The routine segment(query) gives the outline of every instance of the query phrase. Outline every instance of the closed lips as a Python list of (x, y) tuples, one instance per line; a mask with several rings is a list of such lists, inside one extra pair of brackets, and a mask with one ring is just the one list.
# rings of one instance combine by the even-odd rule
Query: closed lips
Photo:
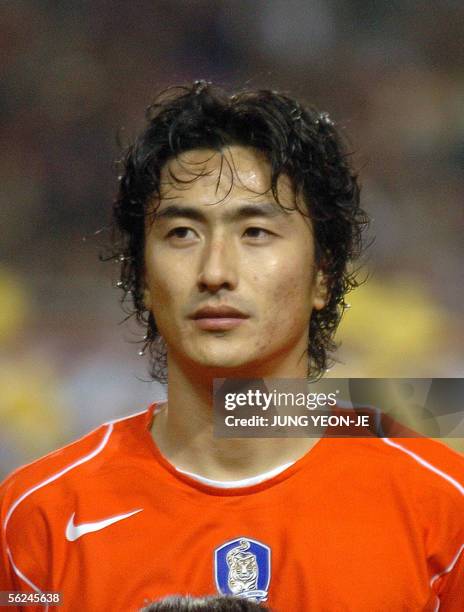
[(249, 316), (236, 309), (231, 307), (205, 307), (195, 312), (191, 318), (195, 319), (199, 319), (224, 318), (240, 318), (245, 319)]

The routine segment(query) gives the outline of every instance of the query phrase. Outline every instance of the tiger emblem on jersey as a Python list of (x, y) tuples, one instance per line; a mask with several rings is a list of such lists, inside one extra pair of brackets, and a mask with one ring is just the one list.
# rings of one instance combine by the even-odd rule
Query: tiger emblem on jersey
[(235, 595), (259, 602), (267, 600), (270, 580), (270, 548), (261, 542), (245, 537), (241, 537), (227, 542), (215, 550), (215, 578), (219, 593), (226, 595)]
[(237, 594), (241, 594), (242, 592), (256, 589), (259, 572), (256, 557), (253, 553), (248, 552), (251, 544), (245, 539), (240, 541), (239, 546), (230, 549), (226, 556), (226, 559), (229, 570), (228, 584), (232, 593)]

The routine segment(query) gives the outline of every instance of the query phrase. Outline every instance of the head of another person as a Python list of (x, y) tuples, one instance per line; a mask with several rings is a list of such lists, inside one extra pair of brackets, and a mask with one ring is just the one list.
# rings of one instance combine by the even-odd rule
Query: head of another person
[(368, 220), (359, 203), (359, 187), (345, 143), (329, 116), (303, 104), (286, 95), (268, 90), (242, 91), (232, 94), (205, 82), (195, 82), (192, 86), (168, 88), (148, 109), (146, 127), (126, 152), (122, 162), (119, 193), (114, 205), (115, 233), (114, 256), (121, 264), (120, 286), (132, 302), (133, 312), (146, 329), (145, 346), (151, 353), (152, 377), (163, 382), (167, 379), (167, 356), (188, 367), (207, 369), (216, 376), (265, 375), (287, 359), (304, 360), (307, 376), (317, 379), (330, 364), (335, 345), (334, 335), (346, 305), (345, 294), (358, 284), (348, 266), (362, 251), (362, 231)]
[(196, 598), (188, 596), (184, 597), (180, 596), (170, 596), (151, 604), (140, 611), (143, 612), (225, 612), (261, 612), (269, 609), (251, 601), (240, 598), (229, 596), (216, 596)]

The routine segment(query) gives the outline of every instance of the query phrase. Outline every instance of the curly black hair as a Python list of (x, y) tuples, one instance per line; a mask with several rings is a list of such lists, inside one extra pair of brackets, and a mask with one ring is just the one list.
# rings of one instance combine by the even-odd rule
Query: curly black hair
[(271, 610), (252, 601), (235, 596), (213, 596), (203, 597), (179, 596), (168, 596), (145, 607), (139, 612), (262, 612)]
[(161, 93), (146, 113), (146, 127), (128, 148), (120, 161), (119, 192), (113, 206), (114, 229), (110, 259), (120, 262), (120, 279), (117, 284), (124, 292), (122, 300), (126, 305), (129, 297), (132, 304), (129, 311), (146, 329), (143, 351), (149, 349), (151, 357), (151, 376), (164, 384), (167, 379), (166, 346), (158, 331), (154, 316), (144, 307), (144, 253), (145, 223), (153, 200), (160, 197), (160, 173), (166, 162), (184, 152), (195, 149), (210, 149), (220, 152), (231, 144), (252, 147), (264, 154), (271, 167), (271, 191), (279, 204), (277, 185), (280, 174), (290, 177), (295, 194), (301, 195), (305, 210), (299, 210), (311, 219), (314, 228), (316, 265), (324, 272), (328, 293), (327, 303), (323, 309), (312, 311), (308, 343), (308, 378), (317, 379), (333, 363), (334, 335), (347, 304), (345, 294), (359, 284), (354, 271), (347, 266), (363, 251), (363, 231), (368, 223), (368, 217), (360, 206), (360, 191), (356, 173), (352, 170), (348, 148), (329, 116), (299, 102), (285, 94), (269, 90), (245, 90), (230, 94), (223, 89), (204, 81), (197, 81), (189, 86), (172, 87)]

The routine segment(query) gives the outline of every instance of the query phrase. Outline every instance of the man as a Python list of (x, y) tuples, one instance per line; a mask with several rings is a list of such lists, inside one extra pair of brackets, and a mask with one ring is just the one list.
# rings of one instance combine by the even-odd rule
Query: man
[(147, 127), (126, 154), (114, 213), (121, 236), (115, 254), (122, 265), (120, 287), (132, 296), (136, 317), (146, 325), (145, 348), (151, 352), (154, 377), (168, 382), (168, 401), (136, 415), (106, 424), (79, 441), (13, 474), (2, 487), (2, 590), (62, 591), (64, 609), (101, 609), (132, 610), (170, 594), (239, 595), (280, 610), (366, 610), (463, 610), (464, 471), (462, 458), (444, 446), (426, 439), (330, 438), (229, 439), (213, 437), (212, 392), (214, 378), (317, 378), (327, 367), (346, 291), (357, 284), (346, 268), (359, 252), (365, 216), (359, 205), (359, 189), (340, 136), (329, 117), (273, 91), (244, 92), (232, 96), (202, 81), (191, 87), (171, 90), (150, 107)]

